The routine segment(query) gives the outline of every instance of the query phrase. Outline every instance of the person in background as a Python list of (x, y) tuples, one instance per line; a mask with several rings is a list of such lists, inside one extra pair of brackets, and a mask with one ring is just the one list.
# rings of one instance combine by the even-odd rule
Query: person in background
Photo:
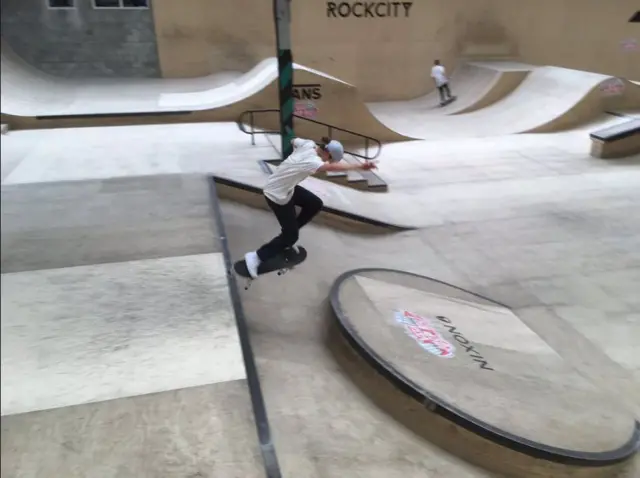
[(431, 76), (434, 80), (437, 88), (438, 88), (440, 96), (440, 105), (443, 106), (449, 100), (456, 99), (451, 93), (449, 86), (449, 80), (447, 76), (445, 67), (441, 65), (439, 60), (435, 60), (431, 72)]

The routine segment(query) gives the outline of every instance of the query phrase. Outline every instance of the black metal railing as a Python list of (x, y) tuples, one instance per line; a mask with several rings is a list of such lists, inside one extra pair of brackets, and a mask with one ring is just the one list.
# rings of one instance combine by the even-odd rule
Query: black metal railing
[[(364, 154), (350, 151), (345, 149), (345, 153), (362, 159), (369, 160), (377, 158), (381, 154), (382, 145), (380, 141), (374, 138), (342, 128), (334, 126), (315, 120), (294, 114), (294, 118), (298, 120), (314, 123), (327, 128), (329, 138), (333, 138), (334, 131), (338, 131), (357, 138), (363, 142)], [(255, 145), (255, 134), (280, 134), (280, 130), (268, 130), (262, 129), (256, 130), (255, 125), (256, 114), (271, 113), (279, 113), (279, 109), (262, 109), (260, 110), (247, 110), (240, 115), (237, 121), (237, 125), (242, 132), (251, 136), (252, 145)], [(377, 151), (372, 155), (368, 154), (371, 146), (377, 147)], [(246, 129), (245, 125), (249, 126), (250, 130)]]

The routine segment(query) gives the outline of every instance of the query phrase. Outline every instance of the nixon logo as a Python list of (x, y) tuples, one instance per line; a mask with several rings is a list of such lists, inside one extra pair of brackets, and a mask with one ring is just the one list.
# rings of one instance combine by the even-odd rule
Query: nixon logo
[(335, 18), (339, 17), (344, 18), (351, 17), (364, 18), (403, 17), (409, 17), (410, 10), (414, 2), (386, 2), (364, 1), (346, 2), (342, 2), (327, 2), (327, 17), (331, 17)]
[(293, 95), (295, 99), (302, 100), (318, 100), (322, 98), (321, 85), (319, 84), (300, 84), (298, 85), (293, 85)]
[(479, 368), (486, 370), (495, 371), (488, 362), (475, 347), (453, 324), (449, 318), (442, 316), (436, 316), (436, 318), (443, 324), (445, 328), (462, 347), (472, 359), (472, 360), (478, 364)]

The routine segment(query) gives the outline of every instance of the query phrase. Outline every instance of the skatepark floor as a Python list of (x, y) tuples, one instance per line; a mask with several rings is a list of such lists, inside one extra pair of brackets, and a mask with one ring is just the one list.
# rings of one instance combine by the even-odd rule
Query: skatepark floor
[[(608, 210), (610, 228), (603, 231), (598, 227), (582, 227), (576, 222), (562, 239), (555, 214), (485, 222), (466, 226), (444, 226), (380, 237), (343, 233), (313, 224), (302, 233), (301, 241), (310, 251), (307, 261), (283, 277), (266, 277), (254, 283), (243, 295), (243, 305), (248, 318), (275, 441), (284, 476), (327, 477), (340, 476), (392, 478), (397, 477), (473, 477), (498, 476), (463, 462), (410, 432), (374, 404), (343, 371), (331, 351), (329, 327), (332, 320), (326, 299), (332, 282), (341, 272), (361, 267), (399, 268), (434, 277), (514, 304), (516, 313), (534, 318), (538, 309), (552, 308), (558, 323), (538, 325), (547, 337), (564, 328), (572, 328), (593, 347), (592, 358), (581, 357), (591, 378), (626, 394), (630, 403), (640, 392), (637, 363), (630, 355), (640, 332), (640, 318), (635, 290), (640, 283), (640, 271), (636, 246), (640, 240), (640, 223), (618, 225), (627, 232), (620, 235), (614, 231), (619, 211)], [(234, 257), (256, 247), (261, 237), (277, 230), (268, 213), (230, 202), (223, 202), (222, 208)], [(640, 469), (638, 461), (626, 476), (631, 477)], [(561, 348), (575, 348), (577, 344), (563, 342)], [(512, 420), (517, 420), (518, 410), (512, 411)], [(581, 355), (576, 349), (569, 353)]]
[[(228, 304), (218, 282), (224, 275), (216, 258), (220, 253), (205, 186), (207, 174), (223, 172), (260, 182), (257, 160), (273, 154), (264, 140), (254, 148), (237, 146), (235, 136), (212, 134), (213, 125), (181, 125), (177, 127), (137, 127), (81, 130), (13, 132), (2, 138), (3, 374), (2, 477), (181, 478), (188, 477), (264, 477), (248, 393), (235, 337), (228, 327)], [(580, 133), (503, 139), (459, 141), (438, 158), (421, 142), (394, 145), (380, 171), (396, 189), (371, 203), (338, 186), (326, 185), (325, 202), (375, 215), (383, 198), (391, 209), (419, 216), (417, 230), (381, 235), (339, 231), (313, 222), (302, 231), (300, 240), (310, 253), (306, 261), (286, 276), (267, 275), (241, 293), (283, 477), (423, 478), (493, 476), (420, 439), (376, 406), (342, 369), (327, 342), (329, 288), (339, 273), (359, 267), (389, 267), (430, 276), (510, 304), (518, 314), (532, 318), (540, 308), (555, 313), (556, 322), (540, 324), (536, 332), (549, 339), (557, 329), (573, 329), (582, 341), (555, 344), (585, 366), (579, 372), (615, 393), (640, 418), (640, 360), (634, 351), (640, 341), (640, 217), (636, 212), (640, 196), (640, 158), (606, 162), (589, 158)], [(277, 233), (277, 222), (265, 211), (223, 199), (220, 207), (234, 259)], [(102, 386), (70, 387), (49, 395), (43, 388), (57, 382), (40, 382), (44, 370)], [(38, 321), (42, 329), (4, 320), (14, 312)], [(19, 384), (23, 395), (12, 401), (6, 392)], [(100, 360), (108, 360), (102, 378), (94, 375)], [(37, 354), (38, 363), (23, 360), (27, 352)], [(640, 474), (638, 461), (625, 478)], [(57, 328), (50, 328), (49, 317), (55, 315)]]
[[(293, 271), (279, 277), (273, 274), (254, 282), (248, 291), (242, 291), (243, 307), (248, 320), (273, 434), (283, 476), (313, 478), (347, 476), (357, 478), (444, 477), (454, 475), (461, 478), (495, 476), (490, 473), (468, 464), (416, 436), (376, 406), (345, 374), (330, 350), (329, 337), (330, 316), (327, 301), (329, 288), (334, 279), (342, 272), (351, 268), (366, 266), (372, 263), (393, 267), (395, 262), (389, 255), (385, 261), (383, 253), (410, 244), (416, 245), (415, 240), (408, 236), (373, 240), (366, 236), (338, 232), (326, 227), (311, 225), (304, 232), (300, 241), (310, 252), (306, 261)], [(238, 257), (256, 246), (259, 239), (277, 231), (276, 224), (267, 212), (223, 200), (222, 211), (233, 257)], [(430, 270), (453, 278), (454, 273), (441, 263), (431, 262)], [(431, 257), (422, 250), (420, 262), (425, 264)]]

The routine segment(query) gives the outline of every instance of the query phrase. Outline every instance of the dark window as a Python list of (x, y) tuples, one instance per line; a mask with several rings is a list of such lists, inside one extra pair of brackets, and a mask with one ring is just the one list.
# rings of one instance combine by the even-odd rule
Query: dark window
[(49, 8), (74, 8), (75, 6), (75, 0), (48, 0), (48, 4)]
[(97, 8), (148, 8), (149, 0), (94, 0), (94, 7)]
[(121, 7), (120, 0), (94, 0), (94, 3), (95, 7), (100, 8), (119, 8)]
[(130, 8), (147, 8), (148, 6), (148, 0), (122, 0), (123, 6), (123, 7)]

